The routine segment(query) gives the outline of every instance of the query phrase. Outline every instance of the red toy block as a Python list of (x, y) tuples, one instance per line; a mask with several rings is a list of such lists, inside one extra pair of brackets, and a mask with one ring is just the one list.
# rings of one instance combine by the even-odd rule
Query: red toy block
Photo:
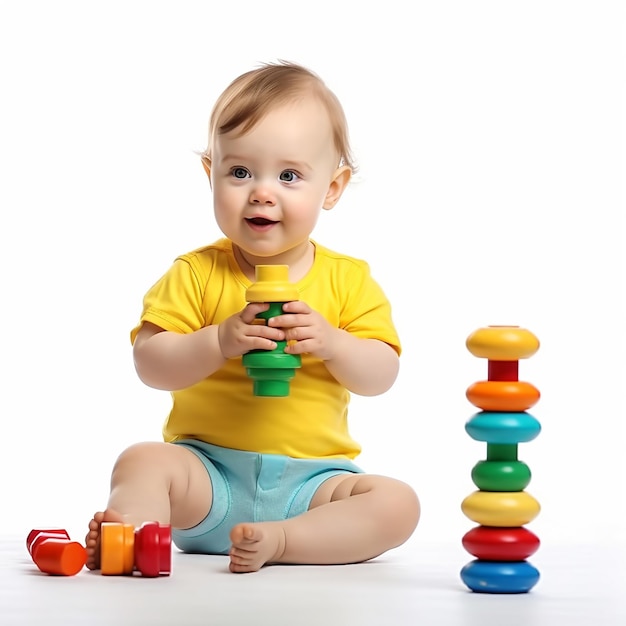
[(169, 525), (162, 525), (156, 522), (145, 522), (140, 528), (135, 531), (135, 566), (142, 575), (146, 577), (156, 577), (162, 575), (169, 575), (171, 572), (171, 529)]
[(32, 545), (36, 538), (44, 532), (47, 537), (51, 536), (64, 538), (69, 539), (69, 535), (65, 529), (61, 528), (45, 528), (41, 529), (35, 529), (31, 530), (27, 537), (26, 542), (26, 546), (29, 553), (32, 557)]
[(63, 529), (53, 529), (45, 530), (33, 529), (27, 537), (27, 548), (33, 561), (42, 572), (53, 575), (71, 576), (76, 574), (84, 567), (87, 557), (86, 549), (80, 544), (70, 540), (68, 533)]

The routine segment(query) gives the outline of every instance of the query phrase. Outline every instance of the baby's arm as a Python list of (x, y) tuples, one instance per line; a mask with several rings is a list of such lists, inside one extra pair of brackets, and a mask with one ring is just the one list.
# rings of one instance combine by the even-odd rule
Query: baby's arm
[(337, 329), (333, 341), (336, 349), (332, 357), (324, 361), (326, 366), (333, 376), (350, 391), (363, 396), (373, 396), (386, 392), (393, 384), (397, 377), (399, 369), (399, 358), (395, 350), (387, 344), (379, 340), (358, 338), (344, 330)]
[(140, 378), (146, 385), (159, 389), (172, 391), (192, 386), (209, 376), (222, 367), (227, 359), (236, 357), (254, 349), (264, 349), (271, 350), (276, 347), (276, 342), (284, 339), (284, 332), (279, 329), (252, 323), (257, 314), (268, 308), (268, 304), (254, 303), (247, 306), (241, 311), (225, 320), (221, 324), (208, 326), (187, 334), (167, 331), (152, 323), (144, 322), (135, 339), (133, 346), (133, 356), (136, 370)]
[(323, 360), (329, 372), (350, 391), (360, 395), (371, 396), (383, 393), (389, 389), (395, 381), (399, 370), (399, 356), (392, 347), (382, 341), (357, 337), (344, 330), (333, 327), (319, 312), (315, 311), (302, 301), (292, 301), (283, 306), (283, 315), (270, 319), (268, 325), (285, 329), (285, 337), (290, 344), (284, 351), (294, 354), (302, 354), (307, 353)]

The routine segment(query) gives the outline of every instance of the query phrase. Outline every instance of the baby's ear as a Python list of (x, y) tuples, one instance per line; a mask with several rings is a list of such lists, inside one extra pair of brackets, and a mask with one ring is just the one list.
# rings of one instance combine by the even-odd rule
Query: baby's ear
[(323, 209), (328, 210), (332, 209), (338, 201), (343, 193), (349, 182), (352, 174), (350, 167), (344, 165), (337, 168), (333, 175), (325, 200), (323, 204)]
[(211, 182), (211, 165), (212, 163), (210, 158), (204, 154), (202, 154), (201, 157), (201, 161), (204, 169)]

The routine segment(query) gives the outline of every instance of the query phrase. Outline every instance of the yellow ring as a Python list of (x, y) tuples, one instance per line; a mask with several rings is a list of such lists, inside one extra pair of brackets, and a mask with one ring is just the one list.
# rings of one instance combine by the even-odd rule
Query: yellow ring
[(499, 492), (475, 491), (464, 499), (461, 505), (462, 512), (471, 520), (485, 526), (502, 527), (516, 527), (525, 525), (537, 517), (540, 511), (540, 506), (537, 500), (526, 492)]
[(478, 329), (469, 336), (466, 341), (466, 347), (475, 357), (504, 361), (512, 361), (529, 357), (536, 353), (540, 345), (536, 336), (529, 331), (518, 326), (489, 326)]

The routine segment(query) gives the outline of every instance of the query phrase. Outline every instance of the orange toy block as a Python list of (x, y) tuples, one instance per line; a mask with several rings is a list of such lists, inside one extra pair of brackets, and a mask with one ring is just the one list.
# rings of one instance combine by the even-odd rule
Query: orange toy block
[(134, 567), (134, 527), (129, 524), (106, 522), (102, 522), (100, 530), (100, 567), (102, 575), (125, 575), (132, 574)]

